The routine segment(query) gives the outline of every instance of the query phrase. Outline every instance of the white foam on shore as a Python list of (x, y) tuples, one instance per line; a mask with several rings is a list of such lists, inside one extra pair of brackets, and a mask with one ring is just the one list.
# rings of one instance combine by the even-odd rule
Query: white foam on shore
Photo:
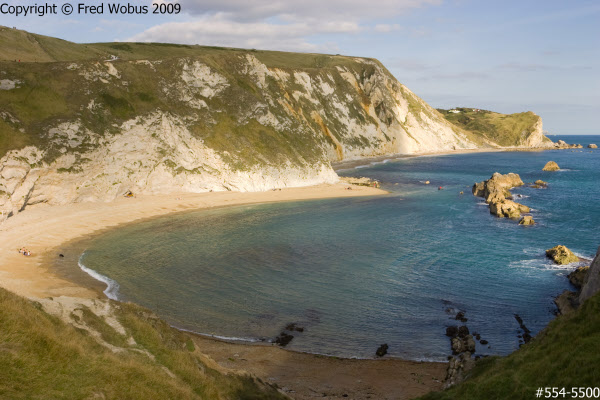
[(514, 268), (540, 270), (563, 271), (569, 271), (575, 269), (575, 268), (584, 264), (584, 262), (580, 261), (567, 264), (557, 264), (549, 259), (534, 258), (536, 259), (530, 259), (515, 261), (509, 263), (509, 267)]
[(101, 274), (96, 271), (85, 266), (82, 262), (83, 256), (85, 255), (85, 251), (80, 257), (78, 261), (78, 265), (81, 270), (85, 272), (93, 278), (97, 280), (106, 284), (107, 286), (103, 293), (110, 299), (114, 300), (118, 300), (118, 292), (120, 287), (118, 282), (107, 277)]
[(171, 325), (174, 328), (180, 331), (188, 332), (194, 334), (205, 337), (207, 337), (227, 341), (240, 342), (257, 343), (262, 342), (266, 343), (270, 343), (272, 341), (263, 340), (254, 338), (238, 337), (231, 337), (219, 335), (203, 333)]

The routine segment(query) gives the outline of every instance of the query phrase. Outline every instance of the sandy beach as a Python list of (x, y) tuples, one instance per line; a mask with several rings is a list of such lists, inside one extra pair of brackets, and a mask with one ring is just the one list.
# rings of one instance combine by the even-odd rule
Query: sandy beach
[(363, 166), (375, 163), (380, 163), (386, 160), (397, 160), (407, 158), (424, 157), (478, 153), (489, 153), (522, 151), (525, 152), (537, 152), (549, 150), (553, 148), (512, 147), (503, 147), (501, 148), (487, 148), (463, 149), (444, 151), (424, 152), (412, 154), (394, 154), (382, 156), (368, 157), (364, 157), (354, 160), (348, 160), (332, 163), (332, 167), (337, 171), (352, 169), (356, 168), (358, 166)]
[[(109, 203), (82, 203), (57, 206), (37, 206), (16, 215), (0, 225), (0, 282), (3, 287), (20, 295), (31, 298), (61, 297), (62, 301), (75, 301), (79, 298), (104, 298), (99, 281), (94, 287), (76, 283), (57, 273), (52, 267), (52, 260), (58, 259), (60, 251), (71, 242), (112, 229), (120, 225), (167, 214), (205, 208), (258, 203), (329, 198), (380, 195), (388, 192), (374, 188), (354, 186), (352, 190), (346, 190), (347, 184), (337, 184), (264, 192), (248, 193), (226, 192), (195, 194), (189, 193), (121, 198)], [(353, 360), (299, 353), (285, 350), (273, 345), (265, 346), (230, 343), (195, 335), (195, 340), (202, 352), (226, 369), (243, 370), (255, 375), (268, 382), (277, 384), (287, 393), (296, 399), (320, 398), (333, 399), (350, 397), (356, 399), (408, 399), (440, 388), (446, 367), (444, 363), (422, 363), (395, 359), (377, 360)], [(24, 246), (34, 254), (29, 257), (22, 256), (17, 250)], [(76, 255), (67, 254), (64, 261), (74, 262)]]
[[(55, 206), (34, 206), (5, 221), (0, 227), (0, 285), (13, 292), (26, 297), (38, 297), (67, 296), (90, 298), (98, 298), (98, 292), (61, 278), (50, 271), (45, 259), (45, 255), (58, 256), (53, 250), (65, 243), (89, 234), (96, 234), (104, 230), (143, 219), (189, 210), (247, 204), (340, 197), (352, 197), (385, 194), (383, 190), (365, 187), (355, 187), (351, 190), (346, 190), (347, 185), (340, 184), (332, 185), (323, 185), (309, 187), (293, 188), (264, 192), (217, 192), (196, 194), (186, 193), (155, 196), (137, 196), (133, 198), (120, 198), (110, 203), (80, 203)], [(32, 256), (26, 257), (17, 252), (22, 246), (32, 252)]]

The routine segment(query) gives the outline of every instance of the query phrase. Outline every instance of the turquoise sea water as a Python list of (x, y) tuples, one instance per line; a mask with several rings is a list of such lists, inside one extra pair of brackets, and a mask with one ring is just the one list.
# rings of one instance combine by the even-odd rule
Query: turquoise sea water
[[(444, 336), (446, 326), (456, 323), (446, 309), (465, 311), (470, 330), (480, 333), (490, 346), (477, 345), (478, 354), (506, 354), (519, 347), (518, 324), (513, 315), (518, 313), (532, 333), (538, 333), (554, 316), (553, 296), (570, 287), (565, 276), (574, 266), (556, 267), (545, 258), (544, 250), (562, 243), (581, 256), (592, 258), (600, 242), (600, 150), (581, 149), (576, 151), (512, 152), (405, 158), (340, 172), (341, 175), (366, 176), (379, 179), (391, 195), (365, 198), (337, 199), (245, 206), (189, 212), (127, 226), (96, 238), (81, 257), (81, 264), (111, 280), (111, 295), (141, 304), (154, 310), (176, 327), (213, 335), (251, 340), (271, 340), (292, 321), (305, 328), (287, 347), (291, 349), (349, 357), (372, 357), (379, 344), (389, 343), (389, 355), (422, 360), (444, 360), (450, 352), (449, 340)], [(471, 194), (472, 183), (489, 178), (493, 172), (518, 172), (526, 183), (541, 178), (549, 183), (548, 189), (514, 188), (518, 201), (531, 207), (537, 226), (525, 227), (514, 221), (492, 217), (485, 203)], [(568, 143), (600, 143), (600, 137), (564, 137)], [(548, 160), (555, 160), (563, 170), (556, 172), (540, 171)]]

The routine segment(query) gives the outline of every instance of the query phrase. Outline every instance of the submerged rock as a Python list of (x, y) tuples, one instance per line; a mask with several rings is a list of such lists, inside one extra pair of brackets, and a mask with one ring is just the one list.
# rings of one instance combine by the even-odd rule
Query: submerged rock
[(455, 320), (458, 320), (464, 323), (465, 322), (469, 321), (468, 320), (465, 316), (465, 313), (463, 311), (459, 311), (461, 312), (458, 312), (455, 318)]
[(518, 314), (514, 314), (514, 316), (518, 323), (520, 328), (523, 332), (521, 338), (522, 336), (523, 341), (525, 344), (527, 343), (532, 339), (531, 332), (525, 325), (522, 319)]
[(551, 258), (557, 264), (563, 265), (568, 264), (579, 261), (579, 257), (578, 257), (570, 250), (566, 246), (558, 245), (550, 249), (546, 250), (547, 257)]
[(546, 182), (542, 180), (536, 180), (533, 185), (530, 185), (530, 187), (538, 189), (547, 188), (547, 182)]
[(289, 323), (285, 328), (285, 330), (287, 330), (291, 332), (294, 331), (300, 332), (304, 332), (304, 328), (300, 326), (299, 326), (295, 323)]
[(387, 343), (380, 345), (376, 351), (376, 355), (379, 357), (382, 357), (387, 354), (388, 349), (389, 347)]
[(543, 168), (542, 170), (545, 171), (555, 171), (560, 170), (560, 168), (557, 163), (553, 161), (549, 161)]
[(520, 225), (534, 225), (535, 223), (534, 218), (533, 220), (532, 216), (524, 216), (519, 222)]

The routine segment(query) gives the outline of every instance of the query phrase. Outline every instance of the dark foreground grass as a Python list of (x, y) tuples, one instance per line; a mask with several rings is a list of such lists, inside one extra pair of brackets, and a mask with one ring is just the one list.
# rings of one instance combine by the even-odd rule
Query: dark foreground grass
[(560, 316), (553, 321), (532, 341), (507, 357), (492, 357), (479, 361), (468, 379), (461, 384), (443, 392), (431, 393), (421, 398), (425, 400), (456, 399), (468, 400), (473, 399), (534, 399), (538, 387), (552, 387), (565, 388), (568, 392), (573, 387), (600, 387), (600, 293), (585, 302), (579, 310), (572, 315)]
[[(265, 385), (248, 376), (225, 375), (206, 366), (202, 361), (202, 357), (191, 341), (191, 337), (170, 327), (147, 310), (132, 304), (121, 304), (116, 313), (129, 335), (134, 337), (137, 344), (117, 354), (95, 341), (87, 331), (77, 329), (44, 312), (39, 305), (0, 288), (0, 398), (5, 399), (249, 399), (280, 399), (285, 398), (273, 388)], [(85, 314), (85, 319), (95, 318)]]

